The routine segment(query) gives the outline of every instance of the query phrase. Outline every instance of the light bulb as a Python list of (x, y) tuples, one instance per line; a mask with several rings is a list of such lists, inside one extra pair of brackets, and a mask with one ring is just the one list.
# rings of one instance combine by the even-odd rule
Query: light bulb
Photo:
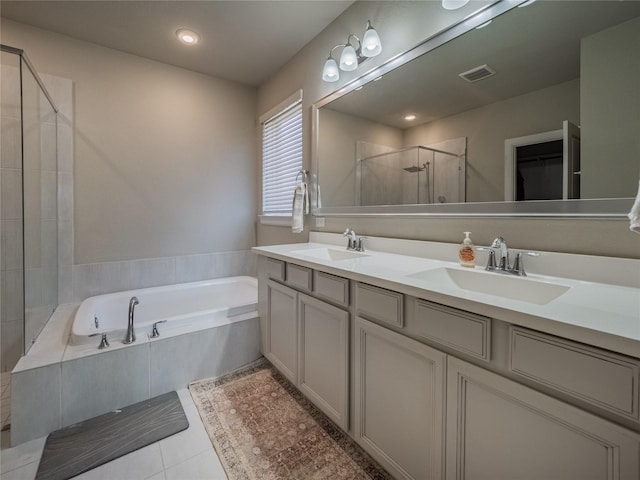
[(469, 1), (470, 0), (442, 0), (442, 7), (445, 9), (450, 10), (454, 10), (462, 7), (466, 5)]
[(339, 80), (339, 71), (338, 66), (335, 60), (330, 56), (325, 63), (323, 69), (322, 79), (327, 82), (334, 82)]
[(351, 44), (347, 44), (343, 50), (340, 59), (340, 69), (344, 71), (351, 71), (355, 70), (358, 66), (358, 61), (355, 49)]
[(188, 45), (194, 45), (198, 43), (200, 38), (196, 32), (186, 29), (180, 29), (176, 31), (176, 35), (181, 42)]
[(373, 57), (377, 55), (381, 52), (382, 48), (380, 39), (375, 29), (368, 22), (368, 27), (363, 37), (362, 44), (362, 54), (366, 57)]

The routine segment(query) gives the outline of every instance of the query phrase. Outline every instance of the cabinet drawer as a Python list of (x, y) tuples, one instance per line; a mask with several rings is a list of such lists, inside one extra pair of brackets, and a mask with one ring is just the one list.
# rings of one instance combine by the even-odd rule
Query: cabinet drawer
[(286, 264), (286, 283), (294, 287), (304, 291), (311, 292), (312, 290), (312, 269), (289, 263)]
[(512, 326), (510, 330), (510, 370), (514, 373), (603, 409), (638, 421), (640, 419), (638, 405), (638, 383), (640, 379), (640, 360), (635, 359), (560, 338)]
[(313, 286), (315, 294), (319, 297), (327, 299), (343, 306), (349, 306), (349, 283), (348, 279), (329, 274), (324, 272), (314, 271)]
[(393, 325), (403, 327), (403, 294), (365, 284), (357, 283), (356, 288), (355, 298), (357, 314), (367, 318), (381, 321)]
[(408, 328), (411, 333), (433, 341), (463, 353), (485, 361), (490, 361), (491, 323), (490, 318), (419, 299), (415, 299), (415, 308), (408, 322)]
[(279, 281), (285, 281), (285, 262), (281, 260), (266, 257), (265, 267), (268, 278), (273, 279)]

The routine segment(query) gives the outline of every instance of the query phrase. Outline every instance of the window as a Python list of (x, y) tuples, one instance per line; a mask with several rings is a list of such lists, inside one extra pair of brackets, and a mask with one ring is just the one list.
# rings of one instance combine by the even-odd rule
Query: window
[(262, 222), (269, 223), (269, 218), (280, 217), (291, 217), (293, 195), (296, 184), (296, 178), (302, 167), (302, 93), (301, 90), (261, 117), (262, 133)]

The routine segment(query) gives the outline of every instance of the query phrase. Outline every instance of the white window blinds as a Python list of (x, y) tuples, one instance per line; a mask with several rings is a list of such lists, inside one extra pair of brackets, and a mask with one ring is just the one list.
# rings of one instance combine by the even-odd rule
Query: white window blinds
[(296, 177), (302, 168), (302, 105), (300, 96), (296, 95), (294, 100), (262, 123), (262, 215), (291, 216), (293, 195), (296, 183)]

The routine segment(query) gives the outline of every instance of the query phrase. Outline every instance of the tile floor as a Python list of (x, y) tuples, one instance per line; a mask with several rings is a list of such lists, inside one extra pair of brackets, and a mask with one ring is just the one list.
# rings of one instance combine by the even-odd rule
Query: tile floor
[[(177, 391), (190, 425), (188, 429), (96, 468), (74, 478), (81, 480), (201, 480), (227, 480), (227, 477), (208, 437), (188, 389), (186, 388)], [(8, 448), (8, 432), (2, 432), (2, 448), (0, 452), (0, 480), (31, 480), (35, 478), (40, 458), (46, 439), (44, 437), (24, 443), (13, 448)], [(4, 382), (3, 384), (3, 422), (4, 420)]]

